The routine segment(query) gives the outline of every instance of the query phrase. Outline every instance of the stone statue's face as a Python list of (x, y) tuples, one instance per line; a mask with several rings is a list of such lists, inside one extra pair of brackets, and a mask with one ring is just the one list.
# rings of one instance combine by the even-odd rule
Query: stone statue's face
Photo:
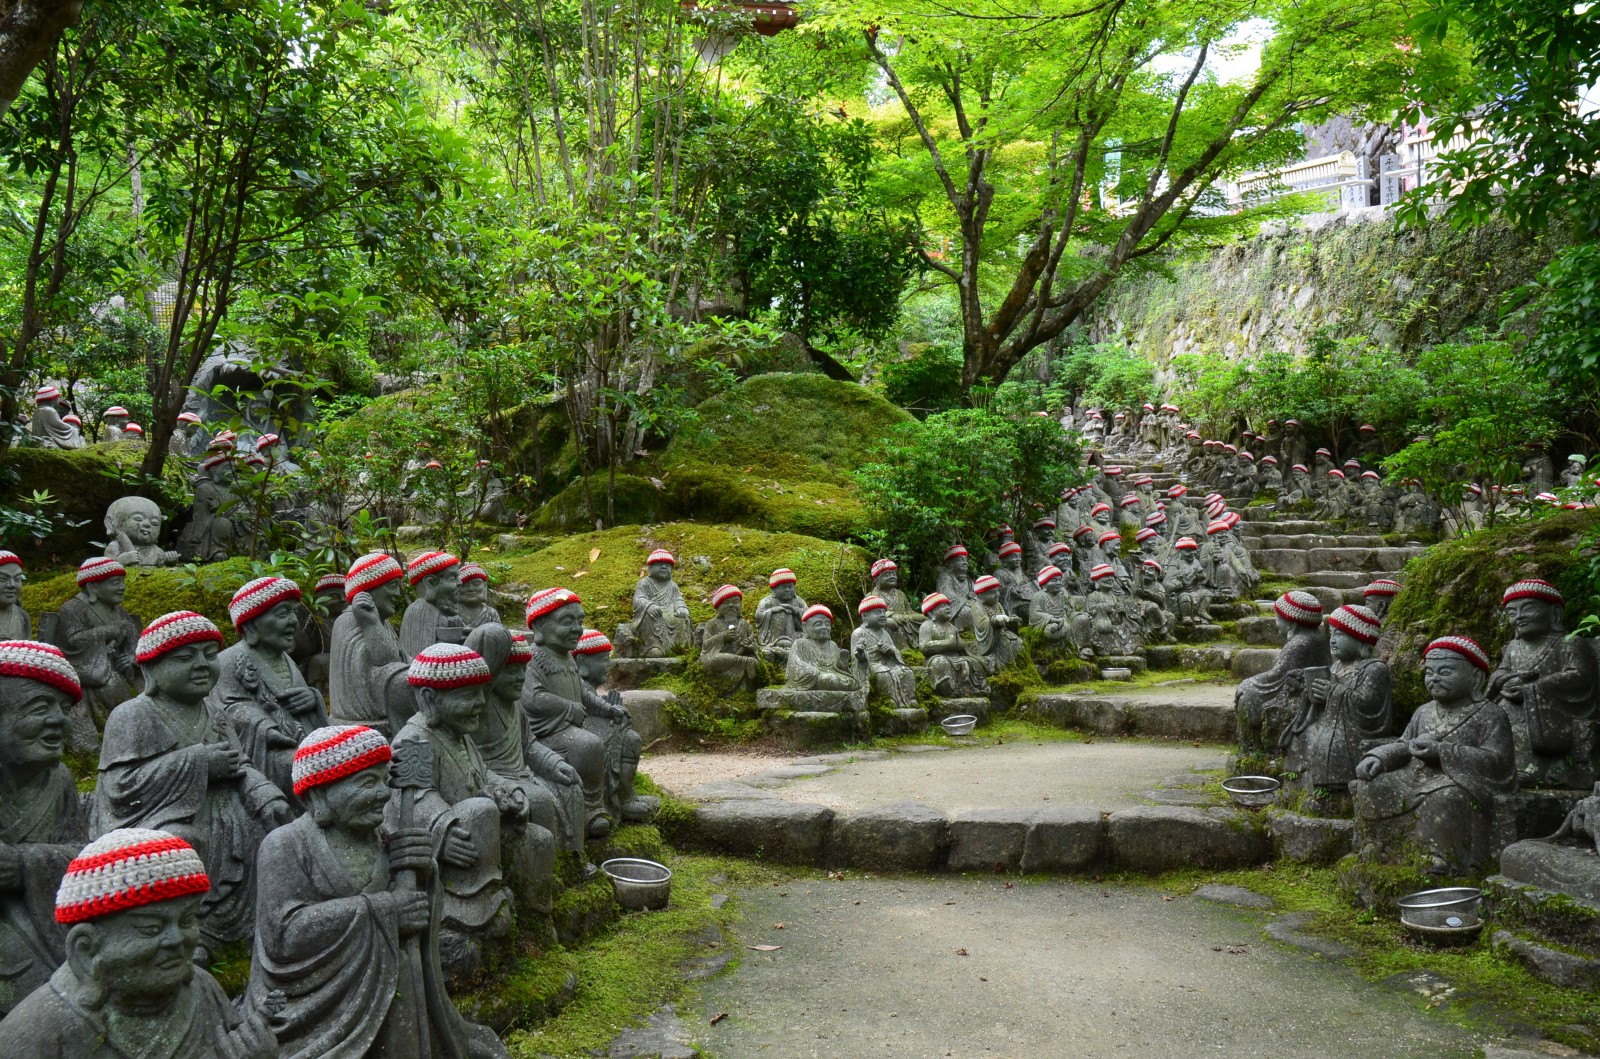
[(293, 645), (299, 622), (299, 604), (295, 601), (285, 600), (245, 624), (242, 630), (243, 637), (250, 646), (268, 654), (279, 654), (289, 651)]
[(179, 429), (186, 438), (193, 438), (199, 429), (200, 425), (192, 422), (185, 421), (179, 425)]
[(1512, 602), (1505, 607), (1506, 618), (1519, 638), (1531, 638), (1545, 635), (1555, 630), (1558, 607), (1546, 601), (1535, 599), (1519, 599)]
[(67, 693), (37, 681), (15, 677), (0, 678), (0, 771), (59, 765), (68, 732), (67, 711), (73, 703)]
[(831, 620), (825, 616), (819, 615), (804, 623), (804, 633), (807, 639), (817, 642), (830, 641), (831, 633)]
[(1103, 593), (1111, 593), (1115, 579), (1112, 577), (1105, 577), (1094, 583), (1095, 591)]
[(898, 573), (897, 569), (888, 569), (881, 573), (875, 581), (875, 587), (883, 589), (891, 589), (897, 587), (898, 583)]
[(1063, 578), (1055, 578), (1045, 584), (1043, 590), (1049, 595), (1060, 598), (1064, 590)]
[(424, 688), (418, 689), (418, 697), (422, 704), (424, 714), (431, 726), (446, 729), (460, 736), (468, 736), (477, 730), (481, 723), (486, 697), (486, 684), (443, 690)]
[(383, 762), (329, 784), (313, 787), (307, 793), (308, 808), (317, 824), (324, 828), (336, 828), (347, 832), (371, 834), (382, 825), (390, 793), (388, 782), (389, 765)]
[(584, 612), (580, 603), (570, 603), (535, 621), (534, 630), (538, 643), (555, 651), (569, 653), (575, 648), (583, 633)]
[(1336, 660), (1347, 663), (1370, 656), (1372, 648), (1339, 629), (1329, 626), (1329, 640), (1330, 652)]
[(587, 682), (596, 685), (603, 684), (607, 678), (612, 654), (610, 651), (573, 656), (581, 677)]
[(1454, 703), (1472, 699), (1483, 678), (1482, 673), (1466, 659), (1444, 650), (1436, 650), (1424, 660), (1424, 683), (1427, 690), (1434, 699), (1443, 703)]
[(180, 702), (196, 703), (203, 699), (212, 691), (220, 675), (220, 666), (217, 660), (219, 648), (215, 641), (185, 645), (169, 651), (152, 662), (144, 665), (147, 690), (159, 692)]
[(953, 608), (953, 605), (949, 603), (942, 603), (935, 607), (928, 615), (930, 619), (936, 622), (946, 622), (950, 620)]
[(880, 607), (876, 607), (862, 614), (862, 621), (867, 627), (875, 629), (883, 627), (886, 623), (888, 618), (887, 609)]
[(473, 607), (481, 607), (487, 602), (488, 592), (487, 582), (479, 577), (459, 582), (458, 591), (458, 599), (461, 604)]
[(716, 613), (718, 619), (730, 625), (737, 623), (742, 617), (742, 599), (738, 596), (725, 601), (717, 608)]
[(116, 913), (73, 927), (68, 936), (68, 960), (77, 974), (105, 990), (110, 1003), (158, 1004), (169, 1000), (190, 981), (193, 970), (192, 958), (199, 939), (199, 895), (188, 895)]
[(663, 561), (648, 564), (647, 571), (650, 578), (659, 583), (665, 583), (672, 579), (674, 564)]
[(513, 700), (519, 696), (524, 683), (526, 671), (526, 663), (508, 663), (498, 673), (492, 686), (493, 693), (499, 698)]
[(424, 578), (420, 584), (421, 596), (446, 613), (453, 613), (459, 602), (459, 567), (457, 566)]
[(1390, 596), (1375, 596), (1365, 599), (1365, 605), (1376, 614), (1380, 621), (1385, 619), (1392, 600)]
[(953, 557), (946, 562), (947, 569), (953, 574), (957, 576), (965, 576), (968, 572), (968, 557), (959, 555)]
[(375, 588), (367, 590), (381, 618), (387, 620), (396, 612), (401, 596), (401, 580), (397, 578)]
[(114, 605), (120, 605), (125, 597), (126, 591), (126, 576), (115, 576), (84, 586), (83, 592), (93, 601)]
[(121, 528), (135, 544), (142, 546), (154, 545), (158, 540), (160, 528), (160, 516), (159, 511), (136, 509), (125, 514), (121, 522)]
[(1120, 551), (1122, 544), (1121, 537), (1109, 540), (1102, 546), (1105, 553), (1108, 557), (1114, 558), (1120, 555)]
[(20, 601), (20, 596), (25, 580), (25, 576), (21, 568), (11, 564), (0, 567), (0, 607), (8, 607), (17, 605)]
[(793, 601), (796, 597), (796, 587), (794, 583), (790, 582), (786, 582), (772, 588), (772, 594), (781, 602), (787, 603)]
[(1275, 627), (1282, 636), (1287, 637), (1295, 630), (1296, 624), (1281, 616), (1275, 616)]
[(120, 427), (126, 424), (129, 420), (129, 416), (118, 414), (107, 414), (102, 417), (105, 423), (112, 426)]

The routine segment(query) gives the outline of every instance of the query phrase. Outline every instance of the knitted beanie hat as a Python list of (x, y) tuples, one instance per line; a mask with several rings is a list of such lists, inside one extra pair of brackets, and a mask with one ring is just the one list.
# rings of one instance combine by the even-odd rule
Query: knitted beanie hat
[(511, 632), (511, 642), (506, 661), (506, 665), (520, 665), (529, 663), (534, 657), (533, 646), (522, 632)]
[(1314, 455), (1331, 459), (1332, 455), (1330, 450), (1326, 448), (1319, 448), (1315, 450)]
[(600, 630), (586, 629), (572, 653), (576, 655), (589, 655), (602, 654), (613, 649), (612, 643)]
[(80, 417), (74, 413), (69, 413), (61, 417), (63, 422), (71, 425), (75, 427), (81, 427), (82, 422)]
[(1323, 615), (1323, 608), (1315, 596), (1305, 591), (1296, 590), (1283, 594), (1273, 605), (1274, 611), (1278, 616), (1297, 624), (1314, 628), (1320, 626)]
[(176, 418), (176, 422), (181, 423), (188, 423), (199, 424), (203, 421), (196, 413), (190, 412), (182, 412)]
[(826, 606), (822, 604), (813, 604), (803, 612), (802, 619), (803, 624), (817, 617), (825, 617), (831, 622), (833, 619), (833, 615), (830, 609)]
[(884, 573), (890, 571), (898, 571), (898, 566), (892, 559), (884, 558), (878, 560), (873, 563), (870, 569), (870, 576), (875, 579)]
[(557, 587), (544, 589), (534, 593), (528, 599), (525, 610), (525, 620), (530, 629), (535, 621), (555, 612), (565, 606), (582, 602), (580, 598), (569, 589)]
[(950, 604), (950, 599), (944, 594), (937, 591), (924, 597), (920, 606), (921, 612), (926, 616), (930, 615), (933, 610), (939, 606)]
[(125, 418), (129, 416), (128, 410), (122, 406), (118, 405), (114, 405), (105, 409), (103, 413), (103, 417), (109, 417), (116, 416)]
[(16, 565), (20, 569), (23, 565), (21, 559), (15, 553), (8, 550), (0, 550), (0, 568), (9, 565)]
[(1092, 518), (1100, 514), (1109, 514), (1112, 510), (1111, 506), (1104, 502), (1098, 502), (1091, 508), (1090, 517)]
[(1238, 457), (1241, 461), (1254, 462), (1255, 457), (1247, 451), (1242, 451), (1238, 453)]
[(1468, 637), (1453, 635), (1438, 638), (1430, 642), (1423, 652), (1424, 659), (1439, 651), (1450, 652), (1465, 658), (1481, 671), (1488, 673), (1491, 667), (1488, 655), (1477, 643)]
[(1071, 547), (1065, 542), (1053, 542), (1047, 550), (1047, 555), (1052, 559), (1071, 555)]
[(136, 662), (141, 665), (151, 664), (167, 653), (190, 644), (211, 642), (221, 646), (224, 641), (221, 633), (215, 624), (201, 614), (186, 610), (173, 612), (159, 617), (145, 627), (136, 644)]
[(1230, 528), (1228, 523), (1219, 519), (1212, 522), (1208, 525), (1207, 530), (1208, 536), (1217, 534), (1226, 531)]
[(205, 458), (199, 465), (199, 469), (203, 472), (209, 472), (223, 466), (231, 464), (231, 456), (227, 454), (219, 454)]
[(1236, 454), (1238, 450), (1236, 446), (1230, 443), (1224, 443), (1223, 447), (1224, 451), (1231, 455)]
[(881, 597), (876, 595), (867, 595), (858, 605), (858, 614), (863, 616), (873, 610), (888, 610), (887, 602)]
[(1536, 599), (1559, 606), (1564, 606), (1564, 598), (1556, 587), (1547, 581), (1539, 579), (1525, 579), (1512, 584), (1505, 591), (1502, 598), (1502, 604), (1507, 605), (1514, 601), (1522, 599)]
[(353, 601), (358, 593), (374, 589), (404, 576), (403, 570), (394, 558), (385, 553), (368, 553), (355, 561), (348, 573), (345, 588), (347, 601)]
[(1123, 469), (1119, 466), (1104, 467), (1104, 474), (1108, 476), (1115, 477), (1119, 476), (1123, 473)]
[(1360, 470), (1361, 466), (1360, 461), (1353, 458), (1346, 460), (1342, 467), (1347, 471)]
[(1275, 456), (1269, 454), (1261, 459), (1261, 463), (1264, 465), (1269, 465), (1276, 466), (1279, 461)]
[(410, 560), (406, 567), (406, 575), (410, 584), (415, 587), (426, 577), (444, 572), (459, 566), (460, 561), (456, 556), (443, 552), (430, 550), (422, 553)]
[(42, 404), (58, 400), (61, 396), (61, 392), (58, 387), (51, 385), (45, 385), (36, 389), (36, 404)]
[(1302, 464), (1296, 463), (1291, 466), (1291, 471), (1296, 473), (1309, 474), (1309, 468)]
[(426, 648), (413, 659), (407, 673), (407, 683), (414, 687), (429, 688), (441, 691), (486, 684), (492, 681), (493, 677), (488, 665), (478, 653), (459, 644), (437, 643)]
[(76, 583), (81, 586), (106, 580), (115, 577), (125, 577), (127, 572), (124, 566), (116, 560), (108, 557), (96, 557), (84, 561), (77, 570)]
[(55, 919), (62, 925), (74, 924), (188, 895), (207, 893), (211, 884), (198, 854), (186, 841), (166, 832), (142, 829), (117, 829), (89, 843), (68, 865), (55, 897)]
[(1188, 490), (1183, 484), (1174, 484), (1167, 492), (1167, 496), (1171, 499), (1179, 499), (1187, 495)]
[(314, 592), (319, 593), (331, 589), (336, 589), (342, 594), (345, 588), (346, 580), (345, 575), (336, 572), (322, 575), (315, 584)]
[(1369, 470), (1362, 472), (1361, 477), (1364, 480), (1378, 481), (1380, 477), (1376, 471)]
[(235, 628), (241, 631), (244, 624), (263, 614), (284, 601), (299, 601), (303, 594), (297, 584), (285, 578), (277, 576), (266, 576), (249, 581), (236, 592), (229, 605), (229, 613)]
[(743, 591), (732, 584), (725, 584), (714, 591), (709, 599), (714, 608), (720, 608), (723, 603), (731, 599), (738, 599), (742, 601)]
[(1213, 492), (1208, 494), (1203, 498), (1205, 504), (1210, 505), (1224, 502), (1225, 498), (1219, 493)]
[(1115, 576), (1115, 569), (1109, 564), (1101, 563), (1093, 567), (1090, 572), (1090, 577), (1092, 581), (1099, 582), (1105, 579)]
[(1020, 555), (1024, 552), (1021, 544), (1014, 542), (1008, 542), (1001, 546), (998, 553), (1001, 558), (1005, 558), (1014, 555)]
[(1096, 543), (1102, 546), (1113, 541), (1121, 542), (1121, 534), (1113, 530), (1107, 530), (1100, 533), (1096, 539)]
[(1063, 571), (1055, 565), (1047, 565), (1040, 570), (1036, 577), (1036, 582), (1039, 587), (1043, 587), (1053, 580), (1063, 577)]
[(1154, 571), (1159, 576), (1164, 572), (1160, 563), (1156, 560), (1152, 558), (1143, 559), (1143, 566)]
[(793, 584), (797, 582), (797, 578), (795, 574), (791, 569), (785, 568), (780, 568), (772, 572), (769, 578), (769, 587), (774, 588), (781, 584)]
[(1197, 550), (1199, 546), (1198, 542), (1192, 537), (1184, 536), (1178, 539), (1174, 544), (1174, 548), (1178, 550)]
[(142, 436), (144, 427), (136, 422), (130, 422), (124, 426), (124, 433), (134, 434)]
[(271, 447), (273, 445), (277, 444), (280, 439), (278, 434), (273, 433), (267, 433), (259, 437), (256, 442), (254, 448), (259, 452)]
[(463, 563), (460, 570), (460, 581), (464, 583), (471, 580), (481, 580), (487, 583), (488, 577), (486, 570), (480, 565), (476, 563)]
[(1241, 520), (1241, 516), (1236, 512), (1232, 511), (1228, 511), (1221, 516), (1221, 520), (1231, 529), (1237, 525)]
[(329, 784), (391, 760), (392, 754), (390, 746), (381, 733), (363, 725), (340, 725), (318, 728), (305, 737), (293, 755), (292, 770), (293, 792), (301, 797), (312, 787)]
[(1120, 499), (1119, 504), (1122, 508), (1127, 508), (1139, 505), (1141, 501), (1139, 496), (1134, 493), (1127, 493)]
[(23, 640), (0, 641), (0, 676), (33, 680), (53, 687), (70, 695), (75, 703), (82, 700), (82, 688), (74, 668), (59, 648), (49, 643)]
[(1364, 606), (1358, 605), (1345, 605), (1336, 609), (1327, 619), (1329, 626), (1338, 630), (1369, 646), (1377, 644), (1381, 631), (1381, 621), (1374, 612)]
[(1402, 586), (1390, 579), (1375, 579), (1363, 589), (1363, 598), (1378, 597), (1392, 597), (1398, 594)]
[(954, 558), (970, 556), (968, 550), (961, 543), (957, 543), (950, 546), (944, 554), (944, 560), (948, 561)]
[(1146, 517), (1145, 522), (1147, 527), (1153, 527), (1161, 525), (1168, 521), (1167, 516), (1163, 510), (1156, 510)]
[(1092, 524), (1084, 524), (1076, 529), (1073, 534), (1074, 540), (1081, 540), (1085, 538), (1094, 536), (1096, 527)]
[(676, 560), (670, 551), (663, 549), (655, 549), (649, 555), (646, 560), (646, 566), (660, 562), (664, 562), (674, 566), (676, 565)]
[(1032, 524), (1034, 529), (1055, 529), (1057, 525), (1056, 519), (1049, 517), (1043, 517), (1038, 519)]
[(973, 591), (975, 595), (982, 595), (986, 593), (997, 589), (1001, 587), (998, 579), (992, 575), (982, 575), (973, 582)]
[(1376, 433), (1376, 429), (1373, 425), (1367, 424), (1361, 424), (1358, 428), (1359, 433)]
[(1160, 536), (1154, 528), (1145, 527), (1137, 531), (1135, 535), (1136, 542), (1141, 543), (1156, 539)]

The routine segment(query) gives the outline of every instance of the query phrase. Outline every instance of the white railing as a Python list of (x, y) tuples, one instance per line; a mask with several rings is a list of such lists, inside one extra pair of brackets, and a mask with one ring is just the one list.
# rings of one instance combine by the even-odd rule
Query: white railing
[(1365, 159), (1347, 151), (1339, 154), (1304, 160), (1271, 170), (1247, 173), (1226, 186), (1230, 208), (1237, 209), (1296, 194), (1316, 194), (1326, 199), (1326, 210), (1340, 211), (1368, 206), (1373, 182)]

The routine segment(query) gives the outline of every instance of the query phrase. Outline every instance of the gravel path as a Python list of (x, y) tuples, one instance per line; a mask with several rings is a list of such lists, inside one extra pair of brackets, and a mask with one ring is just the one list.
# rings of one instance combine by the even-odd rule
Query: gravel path
[(639, 768), (661, 787), (679, 796), (701, 785), (720, 780), (735, 780), (787, 764), (804, 755), (763, 752), (730, 752), (645, 754)]

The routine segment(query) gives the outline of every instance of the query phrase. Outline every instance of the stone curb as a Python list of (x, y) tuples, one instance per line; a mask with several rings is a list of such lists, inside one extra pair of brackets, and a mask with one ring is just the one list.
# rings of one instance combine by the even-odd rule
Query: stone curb
[(1232, 705), (1142, 700), (1133, 696), (1112, 696), (1088, 694), (1053, 693), (1035, 696), (1019, 706), (1019, 712), (1058, 727), (1084, 730), (1099, 735), (1133, 735), (1174, 740), (1227, 743), (1234, 739), (1237, 726)]

